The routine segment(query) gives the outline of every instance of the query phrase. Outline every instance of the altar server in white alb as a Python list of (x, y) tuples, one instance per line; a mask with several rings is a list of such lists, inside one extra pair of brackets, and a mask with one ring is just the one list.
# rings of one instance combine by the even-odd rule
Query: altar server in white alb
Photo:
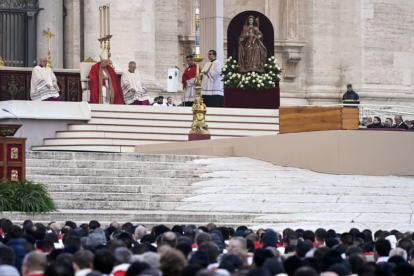
[(205, 64), (202, 73), (202, 79), (201, 92), (204, 102), (207, 107), (223, 107), (224, 87), (221, 75), (222, 67), (220, 63), (216, 58), (216, 50), (210, 50), (208, 54), (210, 61)]
[(35, 67), (32, 72), (31, 85), (30, 96), (33, 101), (60, 101), (59, 89), (57, 85), (57, 81), (56, 77), (51, 68), (47, 67), (48, 58), (42, 56), (40, 59), (39, 65)]
[(139, 74), (135, 71), (136, 67), (136, 63), (132, 60), (129, 64), (129, 70), (123, 73), (121, 79), (121, 84), (123, 92), (125, 104), (130, 105), (150, 105), (149, 101), (150, 97), (145, 86), (142, 83)]

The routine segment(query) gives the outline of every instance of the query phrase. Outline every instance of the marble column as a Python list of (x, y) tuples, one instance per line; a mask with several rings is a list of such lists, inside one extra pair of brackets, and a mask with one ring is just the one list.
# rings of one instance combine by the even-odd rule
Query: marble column
[(155, 1), (146, 1), (142, 0), (128, 1), (106, 0), (87, 0), (84, 6), (84, 45), (85, 59), (90, 57), (99, 62), (100, 45), (98, 41), (99, 33), (99, 6), (110, 3), (110, 13), (111, 27), (110, 34), (113, 35), (111, 42), (111, 59), (116, 71), (124, 71), (128, 69), (128, 62), (135, 61), (137, 65), (137, 69), (143, 81), (150, 89), (157, 90), (161, 90), (162, 86), (156, 82), (155, 73), (155, 51), (156, 47), (155, 42)]
[(41, 10), (37, 16), (37, 29), (36, 33), (37, 41), (37, 63), (41, 56), (47, 56), (48, 52), (48, 41), (47, 37), (43, 36), (43, 31), (47, 31), (50, 27), (50, 31), (55, 35), (51, 40), (51, 48), (52, 64), (54, 68), (64, 68), (63, 43), (63, 38), (64, 34), (63, 27), (63, 0), (39, 0), (39, 7), (45, 10)]
[(200, 16), (201, 20), (200, 33), (200, 56), (205, 59), (203, 65), (208, 59), (207, 55), (208, 51), (214, 49), (217, 53), (217, 59), (223, 66), (224, 62), (224, 45), (223, 22), (223, 0), (200, 0)]

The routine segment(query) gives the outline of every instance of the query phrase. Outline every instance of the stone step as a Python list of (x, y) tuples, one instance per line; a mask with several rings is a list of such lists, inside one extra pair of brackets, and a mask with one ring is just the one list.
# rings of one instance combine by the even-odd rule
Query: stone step
[(83, 201), (60, 199), (55, 199), (55, 203), (58, 209), (79, 209), (92, 210), (115, 210), (119, 209), (126, 210), (159, 210), (172, 211), (183, 204), (179, 202), (158, 202), (136, 201)]
[(85, 176), (62, 176), (56, 175), (34, 174), (27, 174), (26, 178), (36, 183), (51, 184), (59, 184), (72, 185), (76, 184), (95, 185), (111, 185), (115, 186), (122, 185), (145, 185), (165, 187), (168, 186), (189, 186), (194, 183), (201, 180), (197, 178), (181, 178), (145, 177), (107, 177)]
[[(121, 132), (132, 133), (136, 132), (145, 133), (153, 133), (158, 131), (162, 128), (162, 133), (167, 134), (188, 134), (189, 128), (188, 126), (184, 127), (159, 127), (150, 125), (146, 126), (134, 125), (117, 125), (93, 124), (87, 123), (89, 124), (68, 124), (68, 131), (102, 131)], [(268, 135), (277, 134), (279, 130), (264, 130), (240, 129), (220, 128), (214, 129), (209, 126), (210, 131), (217, 135), (229, 136), (233, 135), (242, 136), (251, 136)]]
[[(140, 120), (144, 119), (157, 120), (165, 120), (192, 121), (192, 113), (190, 112), (183, 114), (173, 114), (155, 113), (121, 112), (94, 111), (93, 111), (92, 112), (92, 117), (110, 118), (117, 119), (135, 119)], [(279, 123), (279, 118), (275, 116), (244, 116), (224, 115), (212, 115), (208, 113), (208, 122), (216, 121), (227, 122), (253, 123), (268, 123), (275, 124)]]
[(179, 169), (188, 170), (201, 168), (207, 166), (202, 164), (188, 163), (162, 162), (151, 162), (129, 161), (108, 161), (86, 160), (65, 160), (43, 159), (44, 160), (36, 159), (28, 159), (26, 162), (26, 167), (40, 167), (63, 168), (82, 168), (105, 169), (139, 169), (162, 170)]
[(135, 169), (100, 169), (78, 168), (74, 169), (60, 168), (29, 167), (28, 167), (26, 170), (27, 175), (39, 174), (43, 174), (65, 176), (85, 176), (108, 177), (160, 177), (160, 176), (168, 178), (168, 177), (175, 178), (199, 178), (198, 173), (192, 170), (187, 171), (185, 170), (157, 170)]
[(121, 222), (134, 222), (138, 223), (147, 222), (156, 222), (157, 225), (165, 222), (179, 224), (198, 223), (203, 226), (209, 222), (222, 223), (251, 223), (259, 214), (247, 214), (237, 213), (229, 214), (225, 213), (201, 212), (171, 211), (152, 211), (120, 210), (116, 209), (112, 210), (92, 210), (70, 209), (61, 209), (57, 212), (42, 214), (30, 214), (15, 212), (7, 212), (1, 213), (3, 217), (12, 217), (14, 221), (23, 221), (27, 219), (31, 219), (34, 221), (45, 221), (49, 223), (50, 221), (63, 222), (69, 220), (77, 222), (89, 222), (92, 218), (102, 223), (116, 221)]
[(205, 156), (174, 155), (157, 155), (153, 154), (113, 153), (82, 152), (70, 152), (50, 151), (46, 152), (28, 151), (26, 154), (26, 160), (33, 159), (39, 159), (68, 160), (84, 160), (117, 161), (126, 161), (149, 162), (174, 162), (183, 163), (197, 159), (209, 158)]
[(55, 200), (60, 200), (64, 198), (66, 200), (72, 200), (78, 203), (82, 202), (86, 203), (90, 201), (94, 202), (98, 201), (111, 202), (134, 202), (138, 201), (154, 203), (155, 202), (178, 202), (183, 199), (187, 195), (179, 194), (155, 194), (133, 193), (107, 193), (97, 192), (93, 193), (89, 192), (50, 192), (51, 197)]
[(259, 202), (246, 202), (242, 204), (238, 202), (231, 202), (211, 201), (207, 202), (184, 204), (175, 210), (188, 211), (221, 212), (256, 213), (268, 214), (275, 213), (279, 214), (304, 213), (379, 213), (392, 214), (411, 214), (414, 207), (414, 205), (405, 203), (406, 204), (358, 203), (308, 203), (310, 202), (303, 203), (299, 202), (289, 203)]
[[(187, 121), (173, 121), (175, 120), (167, 121), (163, 120), (133, 119), (125, 119), (103, 118), (94, 117), (87, 123), (97, 125), (101, 124), (108, 125), (117, 125), (140, 126), (156, 126), (161, 128), (164, 127), (173, 127), (190, 128), (192, 122), (191, 118)], [(208, 121), (209, 129), (228, 129), (251, 130), (265, 130), (278, 131), (280, 126), (276, 123), (248, 123), (213, 121)]]
[(169, 194), (174, 194), (178, 192), (181, 194), (187, 194), (187, 196), (191, 196), (191, 192), (196, 188), (189, 186), (181, 186), (149, 185), (111, 185), (89, 184), (45, 184), (49, 192), (54, 193), (60, 192), (61, 193), (69, 192), (88, 193), (139, 193), (152, 195)]

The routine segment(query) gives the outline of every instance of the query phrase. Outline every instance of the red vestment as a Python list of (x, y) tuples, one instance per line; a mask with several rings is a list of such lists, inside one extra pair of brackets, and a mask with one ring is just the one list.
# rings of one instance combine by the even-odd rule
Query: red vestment
[(182, 79), (183, 89), (186, 89), (186, 81), (187, 81), (195, 77), (196, 76), (197, 68), (196, 64), (195, 64), (190, 68), (186, 68), (182, 76)]
[[(102, 88), (105, 84), (105, 80), (103, 78), (103, 74), (100, 68), (101, 68), (100, 63), (96, 63), (98, 64), (93, 65), (90, 72), (89, 76), (90, 82), (90, 104), (102, 104)], [(111, 96), (111, 104), (124, 104), (123, 93), (120, 83), (119, 79), (114, 70), (114, 69), (107, 65), (106, 70), (110, 79), (110, 84), (108, 88), (112, 91)]]

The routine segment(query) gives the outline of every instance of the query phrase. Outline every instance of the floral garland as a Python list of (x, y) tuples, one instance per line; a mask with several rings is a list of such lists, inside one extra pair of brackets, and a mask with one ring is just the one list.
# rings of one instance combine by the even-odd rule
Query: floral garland
[(245, 73), (239, 73), (237, 61), (230, 56), (225, 63), (221, 74), (225, 89), (226, 88), (258, 89), (256, 90), (270, 89), (275, 87), (275, 83), (282, 80), (282, 70), (277, 63), (277, 59), (273, 56), (266, 61), (264, 73), (249, 72)]

